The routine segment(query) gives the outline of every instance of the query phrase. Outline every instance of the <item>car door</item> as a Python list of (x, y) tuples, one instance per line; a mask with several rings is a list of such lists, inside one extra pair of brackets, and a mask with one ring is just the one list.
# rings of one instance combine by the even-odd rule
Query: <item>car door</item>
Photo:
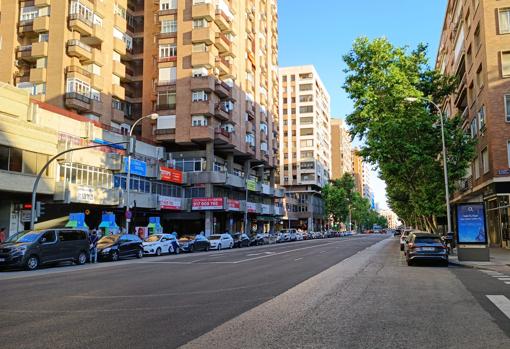
[(118, 244), (119, 256), (124, 257), (130, 255), (131, 251), (130, 253), (131, 246), (130, 245), (130, 241), (127, 235), (124, 235), (119, 238)]
[(172, 246), (172, 242), (171, 238), (167, 236), (163, 236), (160, 241), (160, 246), (163, 253), (166, 253), (173, 250), (173, 248), (171, 249), (170, 247)]
[(226, 248), (230, 247), (230, 240), (228, 236), (224, 234), (221, 239), (222, 248)]
[(50, 230), (43, 233), (39, 240), (40, 256), (40, 263), (47, 263), (55, 261), (58, 261), (59, 257), (59, 245), (57, 235), (54, 230)]
[(139, 245), (139, 241), (137, 237), (132, 235), (128, 235), (129, 243), (129, 253), (132, 257), (132, 255), (136, 255), (138, 253)]

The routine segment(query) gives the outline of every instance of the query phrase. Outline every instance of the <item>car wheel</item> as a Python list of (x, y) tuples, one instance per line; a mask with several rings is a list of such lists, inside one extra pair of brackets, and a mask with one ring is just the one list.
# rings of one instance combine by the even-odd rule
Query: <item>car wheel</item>
[(174, 254), (178, 255), (179, 253), (180, 255), (180, 248), (178, 247), (176, 247), (174, 251)]
[(210, 250), (210, 245), (207, 245), (205, 248), (205, 250), (206, 252)]
[(193, 246), (190, 246), (188, 250), (189, 250), (190, 253), (194, 252), (194, 250)]
[(111, 260), (114, 261), (118, 261), (119, 259), (119, 255), (117, 251), (113, 251), (111, 254)]
[(408, 258), (407, 263), (408, 266), (412, 266), (413, 264), (412, 260), (409, 260)]
[(233, 247), (233, 243), (230, 244), (230, 249), (234, 248)]
[[(137, 253), (136, 258), (141, 259), (143, 256), (143, 250), (141, 249), (139, 249)], [(160, 253), (159, 255), (161, 255), (161, 250)]]
[(27, 260), (25, 264), (26, 269), (29, 270), (35, 270), (38, 268), (39, 264), (39, 260), (37, 256), (33, 255), (27, 259)]
[(82, 251), (79, 255), (76, 261), (76, 262), (78, 265), (82, 265), (86, 263), (87, 259), (87, 257), (86, 253)]
[(156, 256), (161, 256), (161, 248), (157, 248), (155, 255), (156, 253)]

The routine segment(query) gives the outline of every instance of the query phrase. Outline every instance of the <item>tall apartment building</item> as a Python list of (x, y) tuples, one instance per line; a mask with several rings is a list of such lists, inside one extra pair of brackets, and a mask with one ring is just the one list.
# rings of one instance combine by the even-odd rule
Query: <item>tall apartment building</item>
[[(228, 197), (234, 200), (244, 199), (245, 181), (252, 180), (257, 184), (250, 189), (250, 216), (261, 230), (262, 223), (275, 224), (270, 214), (260, 209), (274, 203), (275, 161), (278, 145), (278, 130), (273, 121), (277, 117), (278, 75), (278, 17), (276, 0), (162, 0), (156, 1), (132, 0), (2, 1), (0, 28), (2, 39), (0, 62), (0, 80), (30, 91), (35, 99), (78, 113), (126, 134), (134, 120), (157, 111), (158, 121), (143, 120), (141, 134), (143, 139), (164, 147), (168, 154), (169, 164), (188, 164), (196, 172), (220, 172), (241, 177), (241, 187), (232, 185), (214, 176), (197, 175), (191, 184), (194, 188), (189, 195), (207, 200)], [(237, 205), (227, 214), (220, 214), (218, 209), (197, 208), (190, 220), (205, 219), (205, 232), (215, 231), (215, 225), (240, 230), (244, 218)], [(262, 192), (262, 185), (271, 188)]]
[(320, 228), (324, 223), (324, 207), (320, 192), (321, 188), (329, 181), (331, 168), (331, 137), (330, 114), (330, 97), (314, 67), (308, 65), (302, 66), (280, 68), (279, 73), (280, 78), (279, 123), (280, 135), (279, 164), (280, 170), (279, 183), (286, 188), (287, 225), (312, 230)]
[(446, 115), (462, 114), (464, 128), (477, 142), (476, 153), (465, 179), (458, 184), (458, 189), (452, 196), (452, 205), (462, 202), (486, 202), (489, 237), (491, 245), (510, 247), (509, 203), (510, 199), (510, 23), (510, 0), (449, 0), (446, 11), (436, 64), (437, 69), (448, 75), (456, 76), (460, 82), (457, 91), (448, 98), (443, 107)]
[(361, 195), (363, 195), (363, 185), (364, 171), (363, 160), (361, 156), (358, 154), (359, 150), (359, 148), (352, 149), (352, 155), (351, 153), (352, 161), (353, 174), (355, 181), (356, 191)]
[(332, 160), (331, 167), (332, 165), (331, 172), (333, 180), (341, 178), (345, 173), (353, 174), (353, 162), (351, 140), (350, 134), (346, 128), (343, 120), (339, 119), (331, 119), (331, 156)]

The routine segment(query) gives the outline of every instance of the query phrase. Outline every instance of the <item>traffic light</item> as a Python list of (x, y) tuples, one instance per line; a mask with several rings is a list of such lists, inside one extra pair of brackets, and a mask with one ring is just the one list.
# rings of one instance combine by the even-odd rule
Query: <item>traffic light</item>
[(38, 217), (38, 218), (44, 215), (45, 213), (45, 203), (43, 202), (37, 201), (36, 204), (36, 217)]

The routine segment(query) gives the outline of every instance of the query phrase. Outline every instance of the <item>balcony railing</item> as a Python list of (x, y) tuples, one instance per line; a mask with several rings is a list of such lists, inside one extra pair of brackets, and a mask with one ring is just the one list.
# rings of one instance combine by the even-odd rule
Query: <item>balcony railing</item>
[(75, 72), (80, 74), (86, 77), (91, 78), (92, 76), (92, 74), (88, 71), (80, 67), (76, 66), (68, 66), (66, 69), (66, 73), (71, 73)]
[(176, 84), (176, 80), (174, 79), (172, 80), (158, 81), (157, 84), (157, 86), (165, 86), (174, 85)]
[(93, 23), (92, 21), (81, 14), (80, 13), (76, 13), (74, 14), (70, 14), (69, 16), (69, 20), (79, 20), (87, 25), (91, 27), (93, 27)]
[(164, 135), (175, 134), (176, 131), (175, 128), (173, 129), (157, 129), (154, 131), (155, 135)]
[(67, 100), (68, 99), (75, 99), (85, 103), (90, 104), (91, 99), (87, 96), (76, 92), (67, 92), (65, 96)]
[(156, 111), (165, 110), (175, 110), (176, 108), (176, 104), (174, 103), (172, 104), (157, 104), (156, 107)]
[(67, 41), (67, 46), (77, 46), (87, 51), (88, 52), (92, 52), (92, 48), (84, 43), (77, 39), (71, 39)]

